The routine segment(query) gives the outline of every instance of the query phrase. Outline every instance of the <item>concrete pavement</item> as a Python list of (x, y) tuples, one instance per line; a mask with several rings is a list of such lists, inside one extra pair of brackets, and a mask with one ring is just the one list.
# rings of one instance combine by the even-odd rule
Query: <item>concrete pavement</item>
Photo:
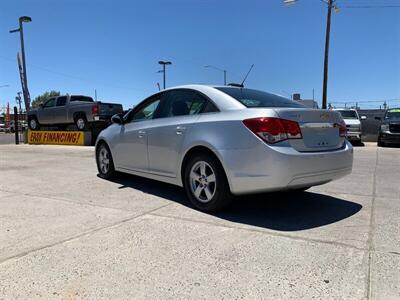
[(92, 147), (54, 146), (0, 145), (0, 298), (37, 299), (123, 298), (130, 299), (244, 298), (249, 299), (304, 298), (399, 299), (400, 292), (400, 148), (377, 148), (371, 144), (355, 149), (354, 171), (351, 175), (338, 181), (314, 188), (301, 195), (278, 193), (241, 197), (225, 212), (215, 215), (204, 214), (193, 209), (185, 199), (184, 193), (180, 188), (132, 176), (120, 176), (111, 182), (98, 178)]

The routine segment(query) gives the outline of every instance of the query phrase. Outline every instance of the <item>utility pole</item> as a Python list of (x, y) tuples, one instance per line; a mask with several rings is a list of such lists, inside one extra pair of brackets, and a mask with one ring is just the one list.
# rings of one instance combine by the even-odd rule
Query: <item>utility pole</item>
[(27, 23), (32, 21), (33, 20), (29, 17), (27, 16), (23, 16), (19, 18), (19, 28), (14, 30), (10, 30), (10, 33), (20, 32), (20, 40), (21, 48), (22, 60), (23, 76), (23, 80), (24, 88), (23, 90), (24, 98), (26, 106), (26, 110), (29, 111), (29, 106), (30, 104), (28, 99), (29, 95), (28, 89), (27, 78), (26, 62), (25, 55), (24, 39), (23, 30), (23, 22)]
[(163, 66), (163, 70), (160, 71), (158, 71), (163, 73), (163, 89), (167, 88), (166, 87), (166, 65), (170, 65), (173, 63), (169, 61), (159, 61), (158, 63)]
[(227, 71), (225, 70), (223, 70), (224, 74), (224, 83), (225, 87), (227, 83), (226, 80), (226, 75)]
[[(327, 20), (326, 28), (325, 49), (324, 62), (323, 85), (322, 110), (327, 108), (327, 94), (328, 74), (328, 65), (329, 53), (330, 35), (331, 19), (332, 9), (336, 10), (335, 11), (335, 12), (339, 12), (339, 8), (335, 4), (336, 0), (321, 0), (321, 2), (323, 2), (328, 5)], [(285, 0), (282, 2), (286, 5), (291, 5), (295, 4), (298, 0)]]
[(329, 50), (330, 40), (330, 34), (331, 20), (331, 16), (333, 5), (333, 3), (337, 0), (329, 0), (327, 1), (328, 7), (327, 19), (326, 30), (325, 51), (324, 58), (324, 65), (323, 86), (322, 108), (322, 109), (326, 109), (327, 107), (327, 95), (328, 73)]

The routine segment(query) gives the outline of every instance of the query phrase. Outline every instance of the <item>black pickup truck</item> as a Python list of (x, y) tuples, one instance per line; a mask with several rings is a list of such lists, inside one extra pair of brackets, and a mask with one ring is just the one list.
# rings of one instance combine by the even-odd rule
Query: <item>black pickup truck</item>
[(376, 119), (382, 121), (380, 127), (378, 138), (378, 146), (384, 146), (387, 144), (400, 144), (400, 108), (395, 108), (387, 110), (383, 119), (376, 117)]

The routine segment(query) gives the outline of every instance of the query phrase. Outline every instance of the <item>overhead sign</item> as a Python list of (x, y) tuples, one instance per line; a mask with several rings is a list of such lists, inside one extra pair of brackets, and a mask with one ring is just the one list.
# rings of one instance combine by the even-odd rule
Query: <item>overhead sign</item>
[(36, 131), (28, 130), (28, 144), (45, 144), (66, 145), (84, 145), (85, 143), (84, 132), (78, 131)]

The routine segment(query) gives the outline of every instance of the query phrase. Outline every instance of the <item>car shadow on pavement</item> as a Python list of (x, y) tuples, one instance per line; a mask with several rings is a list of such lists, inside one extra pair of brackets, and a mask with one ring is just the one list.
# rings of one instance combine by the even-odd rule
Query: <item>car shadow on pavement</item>
[[(347, 218), (355, 214), (361, 210), (362, 205), (338, 197), (311, 192), (301, 192), (297, 193), (289, 192), (277, 192), (273, 193), (268, 193), (243, 196), (235, 198), (232, 204), (221, 212), (210, 214), (216, 217), (232, 222), (245, 224), (280, 231), (296, 231), (309, 229), (319, 227), (337, 222)], [(131, 188), (169, 200), (194, 209), (190, 202), (186, 198), (185, 192), (182, 188), (172, 185), (151, 180), (131, 175), (121, 174), (111, 180), (111, 181), (122, 185), (118, 188)]]
[(296, 193), (288, 192), (277, 192), (273, 193), (268, 193), (238, 197), (234, 202), (232, 206), (225, 211), (215, 214), (219, 217), (234, 222), (246, 224), (281, 231), (296, 231), (309, 229), (319, 227), (340, 221), (349, 217), (360, 211), (362, 207), (360, 204), (333, 196), (312, 192), (300, 192)]

